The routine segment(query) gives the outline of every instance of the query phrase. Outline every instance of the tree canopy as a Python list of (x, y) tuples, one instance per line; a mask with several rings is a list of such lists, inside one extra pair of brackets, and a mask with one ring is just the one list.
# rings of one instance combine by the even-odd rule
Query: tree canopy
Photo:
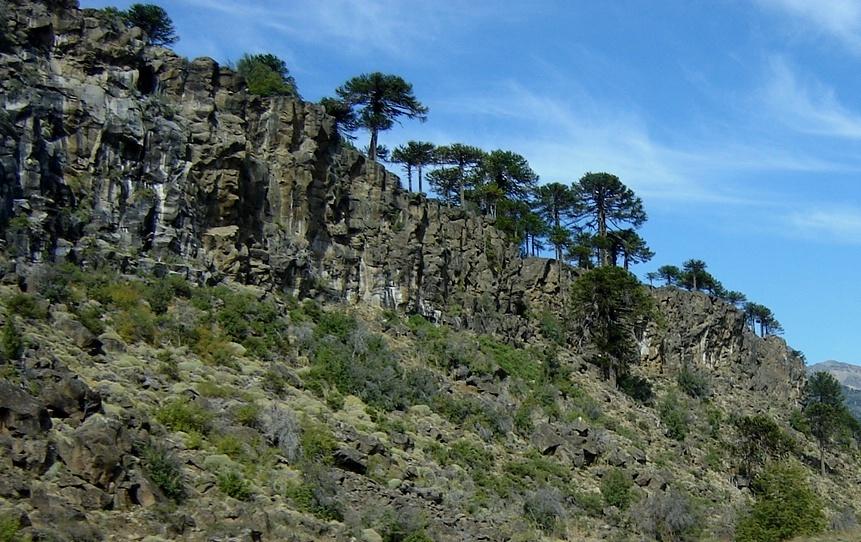
[(263, 96), (274, 96), (279, 95), (298, 96), (295, 82), (283, 60), (272, 54), (244, 54), (237, 63), (236, 69), (238, 74), (245, 80), (248, 90), (251, 94)]
[(176, 43), (179, 39), (172, 21), (165, 10), (158, 5), (137, 3), (132, 5), (126, 10), (120, 12), (124, 22), (129, 27), (139, 27), (145, 32), (149, 45), (166, 46)]
[(354, 77), (336, 89), (336, 93), (343, 102), (356, 109), (357, 127), (364, 128), (370, 132), (369, 159), (373, 161), (377, 158), (378, 133), (392, 128), (395, 122), (401, 117), (425, 121), (429, 110), (417, 100), (413, 92), (412, 85), (399, 76), (374, 72)]
[(622, 183), (617, 176), (607, 173), (586, 173), (573, 187), (581, 206), (579, 217), (586, 226), (595, 230), (598, 238), (599, 261), (602, 266), (610, 265), (610, 245), (607, 232), (611, 229), (619, 230), (627, 227), (638, 228), (646, 221), (647, 217), (640, 198), (635, 195), (633, 191)]

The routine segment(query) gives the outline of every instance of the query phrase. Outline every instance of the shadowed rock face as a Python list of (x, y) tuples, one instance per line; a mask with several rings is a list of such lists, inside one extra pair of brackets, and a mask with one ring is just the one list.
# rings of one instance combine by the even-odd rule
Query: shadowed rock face
[(319, 106), (287, 98), (262, 99), (247, 95), (235, 74), (209, 59), (184, 60), (167, 49), (146, 47), (138, 30), (127, 30), (98, 12), (22, 1), (12, 5), (8, 22), (9, 53), (0, 60), (3, 144), (0, 150), (0, 222), (7, 225), (7, 240), (19, 255), (37, 261), (90, 259), (108, 249), (128, 258), (131, 266), (180, 261), (203, 272), (203, 279), (225, 276), (302, 295), (318, 295), (422, 312), (429, 316), (455, 314), (459, 324), (485, 331), (527, 334), (521, 318), (532, 304), (553, 305), (560, 291), (557, 269), (545, 260), (525, 260), (487, 220), (401, 190), (398, 178), (339, 142), (331, 120)]

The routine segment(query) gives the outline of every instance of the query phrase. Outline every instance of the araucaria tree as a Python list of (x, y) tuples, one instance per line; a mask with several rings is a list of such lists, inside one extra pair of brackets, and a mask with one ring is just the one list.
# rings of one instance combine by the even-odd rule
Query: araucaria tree
[(442, 169), (447, 173), (441, 173), (439, 178), (452, 180), (458, 194), (460, 206), (465, 206), (465, 190), (474, 170), (479, 166), (485, 155), (484, 151), (479, 148), (459, 143), (437, 147), (435, 152), (436, 162), (441, 165), (451, 166)]
[(557, 260), (561, 260), (563, 255), (563, 248), (570, 243), (571, 235), (568, 226), (576, 215), (578, 202), (576, 194), (571, 188), (561, 183), (549, 183), (536, 188), (533, 195), (534, 199), (534, 207), (539, 214), (548, 224), (550, 228), (550, 241), (555, 247)]
[(641, 200), (634, 192), (622, 183), (617, 176), (607, 173), (586, 173), (573, 187), (582, 208), (580, 217), (586, 225), (596, 231), (600, 265), (605, 266), (610, 264), (610, 244), (607, 233), (612, 230), (620, 230), (628, 227), (639, 228), (647, 219)]
[(602, 369), (605, 378), (619, 377), (627, 374), (629, 366), (638, 361), (638, 352), (636, 344), (636, 336), (645, 326), (654, 313), (654, 302), (634, 275), (623, 269), (613, 266), (607, 266), (588, 271), (576, 280), (572, 287), (572, 322), (578, 322), (578, 335), (588, 341), (591, 361)]
[(522, 156), (511, 151), (495, 150), (483, 157), (478, 172), (479, 183), (474, 192), (484, 211), (492, 217), (496, 218), (499, 202), (504, 199), (515, 200), (525, 200), (539, 178), (530, 167), (526, 159)]
[(157, 46), (169, 46), (178, 41), (174, 26), (166, 11), (159, 6), (151, 4), (141, 4), (137, 3), (132, 5), (125, 11), (120, 12), (124, 22), (129, 27), (139, 27), (145, 32), (149, 44)]
[(378, 142), (378, 132), (390, 129), (401, 116), (412, 119), (426, 120), (428, 109), (417, 100), (413, 93), (412, 85), (399, 76), (376, 72), (355, 77), (336, 89), (336, 93), (344, 102), (357, 109), (358, 126), (370, 131), (369, 160), (375, 161)]
[(811, 433), (818, 442), (820, 454), (820, 474), (825, 475), (825, 451), (830, 445), (832, 440), (841, 430), (850, 426), (854, 420), (845, 405), (843, 392), (840, 384), (833, 375), (826, 372), (816, 372), (809, 378), (805, 390), (803, 404), (803, 413), (808, 423)]
[(419, 186), (419, 192), (423, 192), (422, 181), (422, 171), (424, 167), (432, 163), (434, 158), (434, 144), (427, 142), (422, 142), (410, 141), (402, 146), (396, 147), (392, 153), (391, 158), (392, 162), (399, 163), (403, 165), (408, 177), (408, 185), (409, 191), (412, 191), (412, 172), (414, 168), (418, 172)]

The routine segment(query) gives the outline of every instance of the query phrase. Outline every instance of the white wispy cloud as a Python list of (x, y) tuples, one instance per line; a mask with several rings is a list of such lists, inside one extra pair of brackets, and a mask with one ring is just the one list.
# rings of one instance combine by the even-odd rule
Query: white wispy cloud
[(794, 228), (797, 235), (818, 240), (825, 238), (837, 242), (849, 244), (861, 244), (861, 209), (836, 207), (828, 209), (822, 208), (815, 208), (797, 211), (791, 214), (787, 218), (788, 223)]
[(838, 98), (834, 89), (814, 79), (802, 79), (782, 58), (773, 58), (770, 63), (768, 81), (765, 86), (762, 97), (767, 107), (772, 111), (777, 119), (796, 131), (809, 134), (857, 139), (861, 137), (861, 114), (844, 106)]
[[(544, 180), (571, 181), (587, 171), (612, 171), (648, 199), (741, 205), (771, 206), (783, 203), (779, 195), (764, 194), (755, 181), (765, 173), (779, 171), (818, 172), (853, 169), (851, 164), (838, 163), (735, 132), (716, 131), (712, 138), (706, 140), (690, 138), (682, 144), (662, 141), (647, 119), (634, 108), (603, 101), (570, 84), (564, 98), (510, 80), (480, 94), (469, 94), (437, 106), (452, 114), (468, 114), (498, 118), (505, 122), (506, 130), (483, 133), (483, 140), (475, 142), (487, 148), (509, 148), (525, 155)], [(728, 182), (727, 178), (748, 178), (751, 182)], [(452, 134), (464, 139), (474, 135)]]
[(186, 4), (221, 13), (253, 25), (257, 30), (257, 35), (245, 36), (250, 39), (260, 38), (260, 33), (270, 32), (323, 47), (353, 54), (369, 56), (382, 54), (401, 58), (414, 54), (422, 44), (440, 43), (448, 30), (481, 18), (493, 16), (496, 11), (481, 3), (469, 6), (468, 15), (462, 6), (443, 3), (409, 2), (398, 0), (293, 0), (284, 2), (280, 0), (177, 0)]
[(796, 27), (817, 36), (824, 34), (837, 40), (847, 47), (854, 53), (861, 54), (861, 1), (857, 0), (755, 0), (758, 4), (772, 10), (779, 11), (789, 16), (797, 23)]

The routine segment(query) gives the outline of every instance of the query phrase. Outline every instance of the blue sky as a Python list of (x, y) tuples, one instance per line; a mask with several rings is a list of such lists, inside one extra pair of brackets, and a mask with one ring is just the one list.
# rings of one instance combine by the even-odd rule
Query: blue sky
[[(317, 100), (354, 75), (372, 71), (395, 73), (413, 83), (416, 96), (431, 109), (427, 123), (407, 122), (380, 137), (389, 148), (412, 138), (441, 144), (457, 142), (516, 151), (525, 156), (543, 181), (571, 182), (587, 171), (612, 171), (643, 197), (650, 219), (641, 232), (657, 254), (653, 261), (636, 269), (641, 274), (662, 265), (699, 257), (724, 284), (771, 308), (785, 327), (787, 342), (806, 353), (810, 363), (830, 358), (861, 363), (856, 327), (861, 323), (861, 284), (854, 276), (861, 263), (861, 46), (861, 0), (565, 1), (532, 1), (500, 9), (496, 1), (319, 0), (162, 0), (182, 37), (174, 49), (188, 57), (209, 56), (221, 61), (236, 60), (244, 52), (271, 52), (285, 59), (305, 99)], [(81, 1), (83, 7), (127, 6), (129, 2)]]

